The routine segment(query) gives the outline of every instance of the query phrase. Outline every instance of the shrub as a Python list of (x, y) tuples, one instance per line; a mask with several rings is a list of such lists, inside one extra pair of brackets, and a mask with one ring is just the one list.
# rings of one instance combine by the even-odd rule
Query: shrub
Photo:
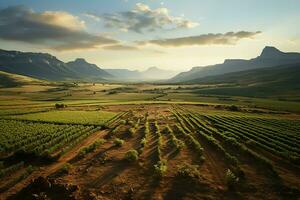
[(72, 168), (73, 166), (69, 163), (64, 164), (59, 170), (59, 173), (68, 174)]
[(33, 166), (31, 165), (30, 165), (26, 168), (26, 172), (29, 174), (30, 174), (35, 170)]
[(130, 120), (127, 120), (126, 123), (127, 125), (134, 126), (134, 122)]
[(108, 94), (109, 95), (117, 94), (119, 92), (115, 91), (109, 91)]
[(136, 132), (136, 129), (134, 128), (130, 128), (129, 130), (129, 134), (132, 138), (135, 134)]
[(114, 140), (114, 145), (118, 147), (120, 147), (124, 144), (124, 140), (117, 138)]
[(160, 177), (164, 175), (162, 174), (165, 174), (167, 170), (167, 167), (166, 160), (161, 160), (157, 162), (158, 163), (154, 165), (154, 169), (156, 174), (160, 176)]
[(227, 107), (229, 109), (227, 110), (234, 111), (239, 111), (239, 107), (235, 105), (232, 105)]
[(141, 147), (144, 147), (146, 145), (147, 141), (147, 139), (145, 138), (143, 138), (140, 143)]
[(226, 182), (229, 189), (234, 189), (239, 180), (239, 178), (229, 169), (228, 169), (225, 176)]
[(63, 104), (56, 103), (55, 106), (56, 109), (59, 109), (67, 107), (67, 105)]
[(126, 123), (126, 121), (124, 120), (120, 120), (120, 124), (125, 125)]
[(126, 152), (125, 156), (125, 160), (130, 161), (128, 162), (132, 162), (137, 161), (139, 156), (137, 155), (139, 155), (137, 151), (133, 149), (129, 150), (128, 152)]
[(96, 147), (97, 148), (107, 140), (101, 139), (96, 140), (93, 144), (92, 144), (88, 146), (83, 148), (79, 151), (78, 156), (81, 157), (86, 154), (91, 152), (95, 151)]
[(197, 168), (197, 165), (183, 164), (184, 165), (179, 165), (177, 171), (176, 176), (184, 178), (198, 178), (196, 179), (200, 178), (200, 173)]

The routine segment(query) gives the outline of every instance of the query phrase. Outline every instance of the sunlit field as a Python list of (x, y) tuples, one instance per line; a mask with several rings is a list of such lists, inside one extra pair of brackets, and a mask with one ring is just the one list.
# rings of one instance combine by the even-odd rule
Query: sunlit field
[(300, 200), (300, 41), (299, 37), (300, 1), (292, 0), (235, 0), (227, 1), (215, 0), (203, 1), (195, 0), (177, 1), (116, 0), (98, 1), (62, 0), (40, 1), (0, 0), (0, 200)]

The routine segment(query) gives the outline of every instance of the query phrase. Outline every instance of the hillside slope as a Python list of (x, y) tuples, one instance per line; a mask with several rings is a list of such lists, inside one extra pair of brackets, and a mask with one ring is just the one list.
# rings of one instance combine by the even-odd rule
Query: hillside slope
[(65, 64), (70, 68), (70, 69), (74, 71), (82, 77), (97, 78), (112, 78), (113, 76), (104, 70), (99, 68), (97, 65), (89, 63), (84, 59), (80, 58), (79, 58), (74, 61), (72, 61)]
[(13, 74), (5, 72), (0, 71), (0, 87), (15, 87), (27, 84), (38, 83), (42, 83), (42, 81), (32, 78), (20, 75)]
[(0, 71), (33, 77), (35, 78), (47, 80), (75, 80), (88, 79), (92, 77), (101, 80), (106, 77), (109, 76), (108, 73), (94, 65), (88, 63), (82, 59), (77, 60), (73, 61), (75, 62), (65, 63), (61, 61), (55, 57), (49, 54), (13, 51), (0, 50)]
[(228, 59), (223, 62), (225, 63), (220, 64), (203, 67), (194, 67), (191, 71), (181, 73), (169, 80), (168, 82), (174, 82), (172, 83), (181, 82), (185, 82), (191, 80), (208, 76), (218, 75), (233, 72), (248, 70), (260, 68), (271, 67), (285, 64), (300, 63), (300, 53), (285, 53), (280, 51), (274, 47), (265, 47), (259, 57), (248, 60), (238, 59)]
[(199, 90), (198, 92), (209, 94), (235, 95), (246, 96), (266, 96), (287, 95), (291, 95), (300, 94), (300, 64), (290, 64), (273, 67), (270, 67), (245, 71), (229, 73), (221, 75), (212, 76), (191, 80), (185, 83), (200, 84), (214, 84), (216, 85), (221, 84), (226, 86), (217, 86), (213, 88)]

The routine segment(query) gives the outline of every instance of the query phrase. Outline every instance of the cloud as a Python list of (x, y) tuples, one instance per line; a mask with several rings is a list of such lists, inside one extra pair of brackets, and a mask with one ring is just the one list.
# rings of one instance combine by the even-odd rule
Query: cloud
[(182, 16), (178, 17), (171, 16), (168, 9), (163, 7), (155, 9), (152, 9), (147, 5), (141, 3), (137, 3), (135, 8), (133, 10), (124, 12), (120, 12), (112, 14), (106, 14), (100, 15), (89, 13), (85, 15), (96, 20), (102, 20), (107, 28), (116, 28), (126, 32), (131, 31), (139, 33), (148, 32), (146, 31), (152, 32), (158, 30), (164, 30), (184, 28), (192, 28), (198, 25), (198, 23), (190, 21)]
[(117, 45), (111, 45), (100, 47), (105, 50), (116, 51), (136, 51), (149, 53), (154, 54), (164, 54), (165, 52), (154, 49), (150, 49), (140, 48), (139, 46), (119, 44), (115, 44)]
[(178, 47), (182, 46), (199, 45), (232, 45), (236, 44), (239, 40), (247, 38), (252, 39), (257, 35), (261, 33), (260, 31), (254, 32), (241, 31), (239, 32), (228, 32), (224, 34), (220, 33), (214, 34), (212, 33), (195, 36), (183, 37), (178, 38), (162, 39), (152, 40), (146, 41), (142, 41), (136, 42), (140, 45), (152, 44), (161, 46), (166, 47)]
[(135, 46), (124, 45), (120, 44), (116, 44), (116, 45), (103, 46), (102, 49), (111, 50), (122, 51), (126, 50), (124, 51), (129, 51), (127, 50), (131, 51), (135, 50), (139, 50), (139, 48)]
[(47, 11), (38, 13), (24, 6), (13, 6), (0, 10), (0, 39), (5, 40), (18, 41), (33, 44), (42, 45), (48, 48), (62, 51), (65, 50), (84, 49), (93, 48), (103, 45), (119, 43), (118, 41), (104, 36), (91, 34), (85, 31), (85, 22), (74, 16), (66, 12), (57, 12)]

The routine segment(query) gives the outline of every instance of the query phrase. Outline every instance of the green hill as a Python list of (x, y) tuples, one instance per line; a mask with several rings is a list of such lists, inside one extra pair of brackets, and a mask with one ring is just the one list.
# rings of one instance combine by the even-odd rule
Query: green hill
[(265, 47), (262, 52), (258, 57), (249, 60), (237, 59), (226, 59), (223, 64), (210, 65), (212, 66), (196, 67), (193, 68), (189, 71), (181, 73), (169, 80), (167, 82), (174, 83), (186, 82), (192, 80), (209, 76), (213, 76), (220, 75), (228, 73), (243, 71), (248, 70), (257, 69), (269, 67), (273, 67), (281, 65), (289, 64), (300, 63), (300, 53), (287, 52), (289, 53), (282, 52), (274, 47)]
[(216, 86), (208, 89), (203, 89), (196, 91), (203, 94), (231, 95), (240, 96), (262, 97), (271, 96), (291, 96), (295, 95), (300, 94), (300, 63), (298, 64), (291, 64), (274, 67), (270, 67), (258, 69), (244, 71), (224, 74), (222, 75), (212, 76), (196, 79), (190, 81), (184, 82), (191, 84), (205, 84), (214, 85)]
[(35, 84), (42, 83), (42, 81), (32, 78), (20, 75), (13, 74), (5, 72), (0, 71), (0, 87), (15, 87), (28, 84)]

